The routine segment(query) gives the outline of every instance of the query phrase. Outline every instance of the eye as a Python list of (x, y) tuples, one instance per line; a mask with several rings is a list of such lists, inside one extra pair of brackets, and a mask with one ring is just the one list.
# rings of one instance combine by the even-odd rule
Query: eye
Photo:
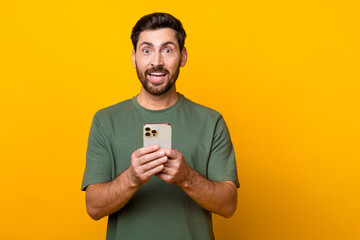
[(150, 49), (146, 48), (142, 50), (144, 54), (149, 54), (150, 53)]
[(168, 48), (164, 49), (164, 52), (168, 54), (171, 53), (172, 53), (172, 49), (171, 48)]

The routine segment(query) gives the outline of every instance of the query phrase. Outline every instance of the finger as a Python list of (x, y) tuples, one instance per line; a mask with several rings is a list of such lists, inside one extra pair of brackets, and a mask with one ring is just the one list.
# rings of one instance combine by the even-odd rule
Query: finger
[(154, 175), (157, 177), (163, 180), (164, 181), (168, 182), (168, 183), (172, 184), (172, 181), (170, 176), (166, 174), (161, 171), (162, 172), (160, 172)]
[(131, 167), (131, 171), (133, 178), (138, 179), (138, 182), (144, 183), (144, 182), (148, 181), (151, 176), (157, 173), (163, 169), (164, 168), (163, 164), (167, 162), (167, 157), (165, 156), (161, 158), (160, 158), (141, 166), (136, 165), (138, 166)]
[(140, 167), (141, 171), (145, 173), (146, 172), (150, 171), (155, 168), (156, 168), (161, 165), (164, 169), (164, 165), (167, 161), (169, 159), (165, 156), (163, 157), (162, 157), (152, 161), (145, 164)]
[(177, 157), (178, 151), (175, 149), (171, 150), (169, 149), (161, 148), (160, 150), (164, 151), (166, 155), (167, 156), (172, 159), (175, 159)]
[(164, 169), (165, 170), (161, 171), (167, 174), (171, 174), (172, 172), (173, 167), (174, 169), (174, 164), (172, 164), (172, 161), (168, 161), (162, 165), (164, 165)]
[(167, 179), (167, 174), (166, 174), (162, 171), (158, 172), (160, 173), (155, 174), (156, 177), (158, 177), (163, 180)]
[(164, 167), (163, 165), (160, 165), (156, 167), (151, 169), (145, 173), (148, 177), (150, 177), (154, 175), (158, 174), (162, 171)]
[(140, 158), (140, 157), (149, 153), (154, 152), (158, 150), (159, 150), (159, 146), (157, 145), (151, 145), (137, 149), (133, 154), (133, 157)]
[(157, 159), (164, 157), (166, 157), (166, 161), (168, 159), (165, 155), (165, 152), (163, 151), (157, 151), (155, 152), (146, 154), (139, 158), (139, 162), (138, 160), (140, 166), (148, 163)]
[(167, 165), (165, 164), (163, 164), (164, 167), (160, 173), (167, 174), (168, 174), (169, 168), (165, 166)]

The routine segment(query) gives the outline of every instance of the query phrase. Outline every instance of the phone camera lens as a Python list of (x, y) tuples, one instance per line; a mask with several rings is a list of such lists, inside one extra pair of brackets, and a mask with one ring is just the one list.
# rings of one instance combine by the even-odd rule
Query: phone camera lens
[(150, 131), (154, 134), (156, 134), (158, 132), (155, 130)]
[(146, 131), (150, 131), (150, 127), (146, 127), (145, 130)]
[(145, 136), (150, 136), (151, 135), (148, 131), (147, 133), (146, 131)]

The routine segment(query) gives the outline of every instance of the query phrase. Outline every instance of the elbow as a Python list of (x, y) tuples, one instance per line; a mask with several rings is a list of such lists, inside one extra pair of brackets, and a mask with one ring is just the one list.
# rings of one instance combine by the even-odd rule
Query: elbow
[(104, 217), (105, 216), (100, 215), (99, 211), (96, 211), (96, 209), (92, 207), (88, 206), (87, 207), (87, 211), (88, 215), (94, 220), (97, 221)]
[(237, 195), (235, 191), (234, 194), (231, 200), (227, 203), (229, 204), (223, 205), (222, 212), (220, 215), (226, 218), (229, 218), (233, 216), (237, 209)]
[(230, 192), (228, 200), (226, 205), (223, 205), (224, 208), (222, 210), (224, 211), (220, 215), (226, 218), (229, 218), (233, 216), (237, 208), (237, 193), (235, 185), (232, 181), (229, 189)]
[(225, 218), (229, 218), (233, 216), (236, 210), (236, 205), (234, 208), (229, 211), (225, 217)]
[(101, 208), (100, 208), (96, 205), (96, 201), (94, 201), (94, 195), (96, 195), (93, 190), (93, 186), (91, 185), (87, 187), (86, 194), (86, 209), (89, 216), (94, 220), (99, 220), (104, 217), (103, 213), (101, 212)]
[(227, 205), (222, 205), (222, 207), (220, 207), (217, 211), (213, 211), (213, 213), (215, 213), (225, 218), (229, 218), (233, 216), (235, 212), (237, 207), (236, 204), (231, 204)]
[(221, 215), (226, 218), (229, 218), (233, 216), (236, 210), (236, 204), (232, 206), (229, 206)]

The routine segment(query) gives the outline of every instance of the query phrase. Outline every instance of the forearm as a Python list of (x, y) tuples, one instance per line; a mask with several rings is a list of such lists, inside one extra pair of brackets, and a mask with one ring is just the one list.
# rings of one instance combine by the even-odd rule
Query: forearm
[(158, 173), (164, 169), (164, 164), (168, 160), (163, 151), (158, 151), (160, 146), (154, 145), (144, 147), (137, 150), (131, 155), (131, 164), (128, 169), (122, 173), (113, 180), (107, 183), (100, 183), (88, 186), (86, 192), (86, 204), (88, 213), (92, 218), (96, 220), (120, 210), (132, 197), (141, 186), (149, 181), (150, 177)]
[(88, 213), (93, 219), (98, 220), (105, 216), (109, 215), (121, 209), (131, 198), (135, 194), (139, 187), (131, 182), (127, 175), (128, 169), (111, 181), (106, 183), (100, 183), (88, 186), (86, 192), (86, 205)]
[(215, 182), (207, 179), (194, 170), (191, 170), (184, 183), (181, 187), (193, 200), (203, 208), (211, 212), (213, 212), (227, 218), (232, 216), (236, 209), (237, 203), (237, 196), (236, 185), (231, 181)]

